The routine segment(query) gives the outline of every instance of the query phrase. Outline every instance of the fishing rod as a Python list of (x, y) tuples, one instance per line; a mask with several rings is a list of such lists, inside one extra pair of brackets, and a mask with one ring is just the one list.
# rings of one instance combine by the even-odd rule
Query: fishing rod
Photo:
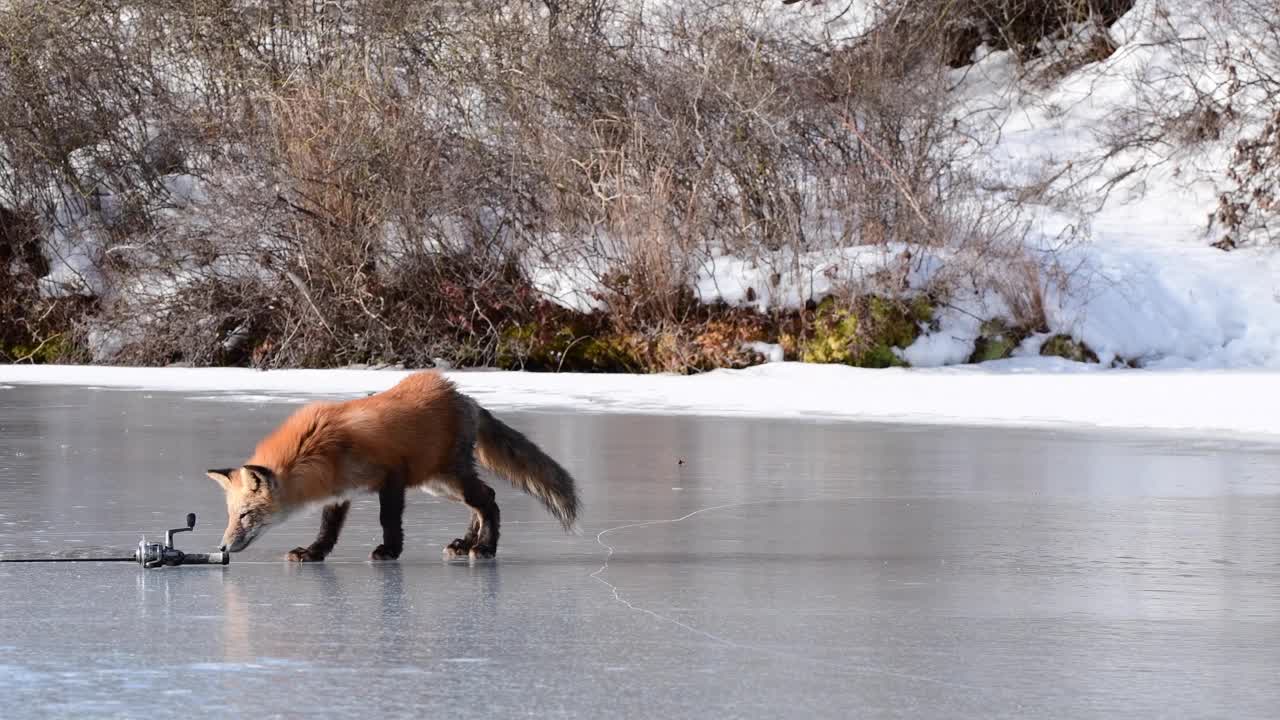
[(188, 513), (186, 517), (187, 527), (166, 530), (163, 543), (148, 543), (144, 534), (132, 556), (126, 557), (41, 558), (0, 558), (0, 563), (42, 563), (65, 562), (132, 562), (149, 569), (167, 566), (196, 565), (228, 565), (230, 560), (230, 553), (225, 551), (210, 553), (186, 553), (175, 548), (173, 544), (173, 537), (176, 533), (189, 532), (194, 529), (196, 518), (195, 513)]

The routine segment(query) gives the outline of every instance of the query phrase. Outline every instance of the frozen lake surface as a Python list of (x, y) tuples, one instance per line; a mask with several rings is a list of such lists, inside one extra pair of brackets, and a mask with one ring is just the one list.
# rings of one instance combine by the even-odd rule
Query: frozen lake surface
[[(294, 517), (223, 568), (197, 567), (145, 571), (126, 564), (0, 565), (0, 717), (315, 717), (822, 717), (1274, 717), (1280, 693), (1280, 449), (1273, 445), (1152, 436), (717, 418), (503, 412), (578, 476), (584, 500), (583, 537), (568, 536), (527, 497), (496, 483), (504, 522), (499, 558), (473, 565), (444, 563), (439, 550), (466, 527), (466, 509), (416, 492), (408, 498), (405, 554), (398, 563), (372, 564), (364, 560), (379, 538), (376, 498), (359, 499), (330, 561), (299, 566), (282, 561), (285, 551), (314, 537), (319, 513)], [(125, 550), (198, 513), (197, 531), (177, 536), (180, 549), (202, 552), (216, 546), (226, 520), (219, 489), (202, 470), (236, 463), (295, 405), (173, 393), (24, 386), (0, 389), (0, 552), (7, 555)]]

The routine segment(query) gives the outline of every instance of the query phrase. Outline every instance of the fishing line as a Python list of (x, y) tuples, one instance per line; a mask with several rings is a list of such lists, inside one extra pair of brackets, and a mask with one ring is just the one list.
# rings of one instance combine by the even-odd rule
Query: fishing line
[(148, 569), (167, 566), (194, 565), (228, 565), (230, 560), (230, 553), (223, 551), (212, 553), (186, 553), (175, 548), (173, 544), (173, 537), (176, 533), (193, 531), (197, 516), (193, 513), (187, 513), (187, 527), (166, 530), (164, 543), (148, 543), (144, 534), (139, 542), (138, 546), (131, 557), (92, 557), (0, 558), (0, 563), (58, 563), (81, 562), (131, 562)]

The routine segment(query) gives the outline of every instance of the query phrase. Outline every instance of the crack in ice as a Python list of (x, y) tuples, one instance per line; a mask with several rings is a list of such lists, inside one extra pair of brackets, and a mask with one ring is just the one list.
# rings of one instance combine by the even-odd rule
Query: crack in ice
[(745, 645), (690, 625), (677, 619), (638, 605), (621, 596), (619, 587), (600, 576), (608, 571), (610, 559), (614, 556), (616, 548), (603, 541), (604, 535), (627, 529), (679, 523), (695, 516), (720, 510), (758, 505), (823, 501), (877, 500), (890, 499), (885, 497), (855, 496), (838, 497), (815, 497), (767, 500), (728, 503), (699, 509), (676, 518), (625, 524), (601, 530), (596, 536), (596, 542), (607, 551), (602, 566), (588, 576), (609, 588), (615, 600), (632, 611), (640, 612), (727, 647), (789, 659), (820, 664), (828, 668), (839, 668), (849, 672), (860, 672), (931, 683), (937, 685), (982, 692), (992, 689), (944, 680), (928, 676), (894, 671), (878, 667), (852, 663), (838, 663), (764, 647)]
[(603, 541), (603, 536), (609, 533), (631, 528), (651, 526), (658, 524), (673, 524), (702, 513), (759, 503), (732, 503), (699, 509), (678, 518), (627, 524), (602, 530), (596, 536), (596, 542), (608, 551), (601, 567), (588, 576), (611, 589), (614, 599), (627, 606), (631, 610), (646, 613), (660, 620), (673, 624), (693, 633), (701, 635), (715, 642), (732, 647), (743, 647), (732, 641), (688, 625), (676, 619), (662, 615), (654, 611), (637, 606), (620, 596), (617, 586), (600, 577), (601, 573), (607, 572), (610, 560), (616, 549)]

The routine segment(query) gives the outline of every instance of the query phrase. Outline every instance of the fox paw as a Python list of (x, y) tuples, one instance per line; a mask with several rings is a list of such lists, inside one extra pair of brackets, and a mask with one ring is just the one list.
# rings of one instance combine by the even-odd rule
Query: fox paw
[(443, 549), (443, 555), (448, 559), (467, 558), (474, 544), (473, 540), (462, 538), (457, 538)]
[(314, 552), (308, 548), (304, 547), (297, 547), (287, 553), (287, 559), (292, 562), (321, 562), (325, 559), (324, 555)]
[(391, 549), (384, 545), (379, 545), (371, 552), (370, 559), (374, 561), (383, 561), (396, 560), (403, 550), (399, 549)]
[(487, 545), (477, 544), (470, 549), (469, 554), (469, 559), (493, 559), (496, 553), (496, 548)]

